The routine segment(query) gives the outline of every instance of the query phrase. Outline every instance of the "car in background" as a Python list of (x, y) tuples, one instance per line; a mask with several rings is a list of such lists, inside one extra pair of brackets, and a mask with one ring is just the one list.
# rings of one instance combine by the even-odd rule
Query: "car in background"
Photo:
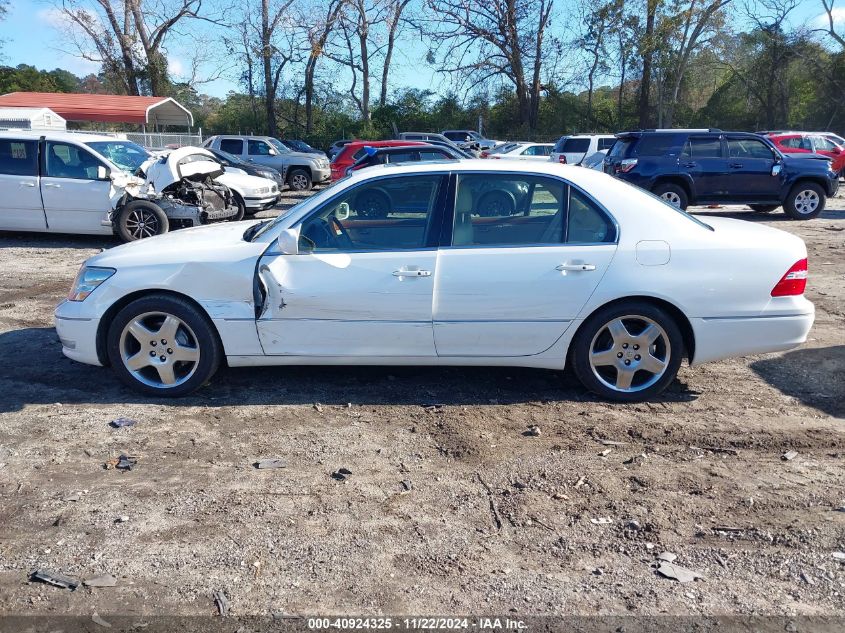
[(422, 132), (403, 132), (398, 134), (397, 139), (402, 140), (430, 142), (435, 141), (442, 144), (447, 144), (458, 149), (459, 145), (443, 135), (438, 133)]
[(591, 155), (586, 157), (581, 161), (580, 166), (590, 169), (601, 171), (604, 169), (604, 162), (609, 150), (601, 150)]
[(309, 153), (319, 155), (328, 158), (326, 153), (309, 145), (309, 144), (301, 140), (289, 139), (278, 139), (280, 142), (291, 150), (296, 152)]
[(326, 153), (328, 158), (331, 159), (347, 144), (353, 142), (353, 140), (347, 139), (342, 139), (334, 142), (328, 149)]
[(549, 160), (553, 162), (576, 165), (580, 164), (584, 158), (602, 150), (609, 150), (616, 143), (616, 136), (608, 134), (578, 134), (561, 137), (555, 144)]
[(217, 160), (227, 168), (233, 170), (237, 169), (248, 175), (266, 178), (274, 181), (281, 192), (285, 185), (285, 180), (284, 173), (266, 165), (262, 165), (245, 161), (238, 157), (218, 149), (206, 148), (212, 153)]
[[(317, 364), (342, 365), (518, 366), (562, 370), (569, 365), (585, 388), (607, 399), (630, 402), (653, 399), (672, 384), (684, 358), (694, 367), (726, 358), (792, 349), (805, 341), (814, 319), (814, 305), (804, 297), (807, 278), (807, 248), (799, 237), (765, 225), (714, 216), (705, 223), (624, 182), (595, 171), (546, 163), (477, 160), (409, 164), (361, 171), (307, 199), (273, 221), (227, 224), (152, 238), (146, 245), (129, 245), (95, 254), (83, 264), (66, 298), (55, 310), (56, 329), (64, 354), (75, 361), (110, 368), (125, 385), (144, 394), (161, 397), (183, 397), (208, 384), (219, 367)], [(518, 213), (488, 217), (474, 212), (487, 194), (506, 184), (525, 192)], [(359, 201), (389, 193), (389, 212), (378, 219), (359, 211)], [(103, 381), (102, 371), (90, 370), (91, 384)], [(414, 383), (414, 391), (426, 391), (423, 374)]]
[(370, 147), (374, 148), (393, 147), (416, 146), (426, 145), (426, 143), (415, 141), (392, 140), (376, 141), (364, 141), (358, 140), (346, 144), (333, 158), (331, 162), (331, 178), (333, 182), (346, 177), (346, 170), (365, 154), (365, 148)]
[(483, 150), (491, 149), (497, 145), (498, 141), (488, 139), (473, 130), (446, 130), (441, 133), (446, 138), (462, 147), (474, 145)]
[(287, 184), (293, 191), (306, 191), (311, 189), (314, 184), (321, 184), (330, 182), (330, 172), (328, 159), (314, 154), (292, 151), (275, 138), (266, 136), (223, 135), (209, 137), (203, 144), (205, 148), (222, 150), (246, 161), (268, 166), (280, 170), (285, 170)]
[(805, 158), (785, 155), (765, 136), (742, 132), (724, 132), (715, 129), (679, 130), (668, 129), (622, 132), (604, 162), (604, 171), (651, 192), (683, 210), (690, 204), (745, 204), (759, 212), (770, 212), (783, 205), (785, 213), (794, 219), (806, 220), (818, 216), (824, 209), (827, 197), (835, 195), (839, 185), (837, 176), (831, 169), (829, 160), (813, 160), (814, 153)]
[(355, 171), (377, 165), (413, 162), (425, 162), (441, 160), (460, 160), (466, 158), (463, 152), (457, 148), (451, 148), (428, 144), (423, 145), (407, 145), (391, 147), (378, 147), (366, 146), (363, 155), (351, 166), (346, 169), (345, 175), (349, 175)]
[(786, 133), (768, 133), (768, 137), (783, 154), (819, 154), (830, 159), (834, 171), (841, 176), (845, 171), (845, 148), (821, 133), (793, 132)]
[(540, 161), (548, 161), (555, 144), (547, 143), (514, 142), (504, 144), (482, 153), (482, 158), (499, 159), (510, 159)]

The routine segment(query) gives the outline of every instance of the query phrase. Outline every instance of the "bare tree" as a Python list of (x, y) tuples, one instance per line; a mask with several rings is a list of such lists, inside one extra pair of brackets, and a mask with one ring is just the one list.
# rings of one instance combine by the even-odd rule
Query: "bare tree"
[(838, 13), (835, 7), (835, 0), (821, 0), (824, 9), (827, 22), (827, 28), (825, 29), (825, 33), (836, 42), (838, 43), (843, 50), (845, 50), (845, 29), (841, 34), (837, 29), (837, 16), (843, 15), (842, 13)]
[(645, 30), (640, 39), (638, 48), (642, 63), (642, 75), (640, 85), (638, 108), (639, 128), (647, 128), (651, 119), (650, 100), (652, 73), (652, 68), (657, 46), (655, 35), (655, 28), (658, 12), (664, 0), (646, 0), (646, 23)]
[(394, 49), (403, 14), (411, 0), (389, 0), (388, 9), (388, 14), (386, 19), (387, 35), (387, 40), (382, 72), (381, 88), (379, 101), (379, 105), (383, 107), (386, 103), (388, 90), (388, 78), (393, 56)]
[(314, 6), (308, 6), (305, 11), (301, 12), (299, 18), (300, 23), (306, 24), (305, 31), (309, 46), (308, 58), (305, 67), (304, 93), (305, 103), (305, 135), (312, 133), (314, 124), (313, 109), (316, 71), (319, 60), (323, 57), (328, 40), (337, 23), (343, 8), (347, 0), (329, 0), (324, 14), (319, 14), (319, 19), (309, 23), (309, 19), (318, 9)]
[(502, 0), (495, 2), (484, 0), (425, 0), (434, 15), (429, 20), (428, 34), (442, 45), (443, 72), (462, 74), (470, 80), (470, 89), (478, 86), (493, 78), (505, 79), (514, 86), (519, 108), (519, 124), (527, 126), (529, 133), (536, 129), (542, 85), (545, 40), (551, 19), (554, 0)]
[(279, 48), (276, 44), (276, 31), (294, 0), (282, 0), (271, 6), (271, 0), (261, 0), (260, 23), (258, 29), (258, 50), (262, 65), (265, 108), (267, 120), (268, 132), (270, 136), (277, 136), (277, 127), (275, 103), (280, 77), (285, 67), (294, 57), (292, 47)]

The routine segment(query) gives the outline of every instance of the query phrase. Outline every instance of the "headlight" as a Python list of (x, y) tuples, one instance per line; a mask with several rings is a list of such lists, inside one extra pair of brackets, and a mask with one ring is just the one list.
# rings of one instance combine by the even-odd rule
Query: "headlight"
[(254, 196), (259, 195), (263, 195), (268, 193), (271, 191), (271, 187), (258, 187), (248, 191), (249, 194)]
[(88, 297), (99, 285), (115, 274), (116, 270), (111, 268), (83, 267), (76, 276), (72, 288), (67, 297), (69, 301), (82, 301)]

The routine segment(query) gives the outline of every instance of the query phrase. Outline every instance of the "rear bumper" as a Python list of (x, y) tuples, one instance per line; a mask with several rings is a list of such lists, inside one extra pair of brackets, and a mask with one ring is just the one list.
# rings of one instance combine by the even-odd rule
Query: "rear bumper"
[(97, 345), (96, 341), (99, 319), (83, 317), (79, 316), (79, 303), (64, 301), (55, 309), (55, 327), (62, 346), (62, 351), (65, 356), (73, 360), (88, 364), (102, 366), (97, 354)]
[(805, 342), (814, 320), (814, 309), (812, 303), (806, 301), (808, 311), (800, 314), (770, 316), (742, 317), (695, 318), (690, 319), (695, 339), (695, 352), (690, 365), (696, 366), (703, 363), (741, 356), (782, 351), (794, 348)]

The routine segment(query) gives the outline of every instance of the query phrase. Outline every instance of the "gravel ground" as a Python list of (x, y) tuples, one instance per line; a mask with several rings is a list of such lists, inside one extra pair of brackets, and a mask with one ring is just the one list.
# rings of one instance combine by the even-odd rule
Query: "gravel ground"
[[(145, 399), (123, 388), (109, 370), (76, 364), (63, 357), (52, 326), (52, 313), (84, 259), (116, 242), (99, 238), (0, 233), (0, 446), (0, 614), (209, 615), (216, 612), (212, 592), (224, 590), (233, 615), (308, 614), (500, 613), (521, 616), (544, 614), (708, 614), (845, 615), (845, 563), (833, 554), (845, 551), (845, 259), (845, 199), (839, 197), (816, 221), (794, 222), (779, 213), (763, 217), (740, 207), (697, 211), (703, 216), (726, 213), (795, 233), (806, 241), (811, 255), (808, 295), (816, 304), (817, 320), (807, 344), (799, 350), (685, 368), (663, 399), (638, 405), (607, 404), (590, 396), (565, 372), (493, 368), (271, 368), (224, 370), (196, 396), (173, 402)], [(34, 568), (44, 568), (82, 580), (107, 572), (117, 579), (116, 587), (68, 590), (26, 580)], [(702, 576), (685, 585), (655, 573), (655, 559), (662, 551), (677, 554), (676, 563)], [(139, 458), (130, 473), (103, 467), (122, 452)], [(270, 456), (285, 459), (286, 468), (257, 471), (251, 463)], [(138, 420), (134, 426), (115, 430), (107, 424), (122, 415)], [(341, 467), (352, 471), (344, 482), (330, 476)], [(525, 434), (535, 424), (540, 435)]]

